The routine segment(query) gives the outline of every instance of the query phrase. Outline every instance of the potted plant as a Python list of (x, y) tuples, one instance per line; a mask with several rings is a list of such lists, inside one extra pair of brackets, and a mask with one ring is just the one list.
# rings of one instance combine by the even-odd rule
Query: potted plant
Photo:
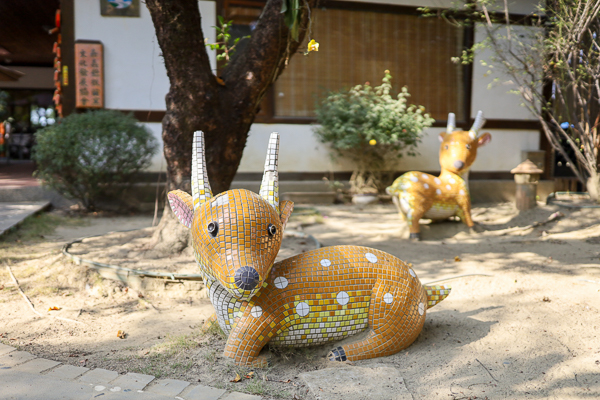
[(425, 111), (423, 106), (407, 105), (407, 99), (410, 95), (404, 86), (395, 98), (392, 94), (391, 75), (387, 69), (380, 86), (372, 87), (368, 82), (363, 85), (358, 85), (348, 90), (329, 92), (323, 100), (318, 103), (316, 110), (318, 125), (314, 130), (319, 140), (330, 147), (333, 157), (343, 157), (351, 160), (355, 166), (350, 181), (350, 190), (355, 203), (364, 203), (375, 200), (384, 189), (387, 182), (382, 182), (383, 177), (397, 166), (398, 161), (404, 154), (414, 156), (423, 130), (431, 125), (434, 121)]

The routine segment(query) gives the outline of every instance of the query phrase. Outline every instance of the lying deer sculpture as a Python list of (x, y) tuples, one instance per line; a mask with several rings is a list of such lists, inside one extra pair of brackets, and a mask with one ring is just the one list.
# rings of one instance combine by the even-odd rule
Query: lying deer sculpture
[(409, 265), (391, 255), (378, 250), (355, 246), (333, 246), (306, 252), (273, 264), (281, 245), (283, 231), (292, 212), (293, 202), (279, 201), (277, 164), (279, 134), (273, 133), (270, 138), (264, 173), (259, 195), (244, 189), (233, 189), (213, 197), (207, 177), (202, 132), (196, 132), (193, 140), (192, 195), (179, 190), (169, 192), (168, 197), (172, 209), (182, 223), (192, 230), (194, 254), (216, 312), (208, 321), (216, 321), (229, 336), (224, 353), (239, 365), (267, 366), (267, 358), (258, 354), (267, 343), (284, 346), (309, 346), (346, 338), (370, 327), (370, 333), (363, 340), (337, 347), (328, 354), (329, 359), (339, 361), (364, 359), (393, 354), (410, 345), (420, 333), (424, 323), (426, 310), (445, 298), (450, 292), (450, 286), (423, 286)]
[(467, 181), (468, 177), (468, 170), (476, 158), (478, 148), (485, 145), (491, 141), (491, 136), (488, 132), (478, 137), (478, 133), (485, 123), (482, 111), (479, 111), (473, 125), (469, 131), (455, 131), (455, 113), (449, 113), (446, 132), (438, 135), (441, 142), (440, 157), (441, 173), (439, 177), (416, 171), (407, 172), (396, 179), (385, 191), (390, 194), (402, 217), (407, 221), (410, 232), (410, 240), (420, 240), (419, 219), (424, 218), (435, 220), (441, 220), (456, 215), (473, 231), (474, 225), (471, 216), (471, 204)]

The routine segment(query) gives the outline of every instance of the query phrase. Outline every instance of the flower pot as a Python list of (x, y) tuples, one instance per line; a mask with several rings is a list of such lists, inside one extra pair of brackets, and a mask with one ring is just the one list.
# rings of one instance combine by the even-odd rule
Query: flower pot
[(378, 198), (377, 194), (371, 193), (364, 193), (360, 194), (356, 194), (352, 195), (352, 203), (360, 206), (364, 206), (372, 203), (377, 201), (379, 199)]

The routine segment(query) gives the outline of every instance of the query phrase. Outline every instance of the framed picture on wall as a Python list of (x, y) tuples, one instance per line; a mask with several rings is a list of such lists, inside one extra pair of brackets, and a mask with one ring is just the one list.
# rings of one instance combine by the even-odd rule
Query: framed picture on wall
[(132, 17), (140, 17), (140, 0), (100, 0), (101, 14), (103, 16), (109, 16)]

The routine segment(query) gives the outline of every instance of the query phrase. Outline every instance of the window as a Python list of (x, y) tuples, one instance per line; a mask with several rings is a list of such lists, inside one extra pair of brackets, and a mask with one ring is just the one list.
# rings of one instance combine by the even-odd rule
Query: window
[[(256, 121), (307, 122), (313, 121), (315, 104), (327, 91), (345, 89), (368, 82), (374, 87), (380, 84), (386, 70), (391, 70), (393, 88), (397, 90), (406, 85), (410, 94), (409, 103), (423, 105), (434, 119), (446, 120), (448, 112), (455, 112), (459, 120), (465, 119), (467, 112), (465, 67), (451, 63), (451, 57), (460, 56), (465, 43), (465, 29), (455, 27), (440, 19), (420, 17), (415, 8), (373, 5), (369, 4), (328, 1), (328, 8), (312, 9), (311, 37), (320, 43), (320, 52), (307, 55), (296, 54), (273, 86)], [(306, 49), (307, 36), (300, 50)], [(240, 8), (236, 7), (237, 12), (240, 17)]]

